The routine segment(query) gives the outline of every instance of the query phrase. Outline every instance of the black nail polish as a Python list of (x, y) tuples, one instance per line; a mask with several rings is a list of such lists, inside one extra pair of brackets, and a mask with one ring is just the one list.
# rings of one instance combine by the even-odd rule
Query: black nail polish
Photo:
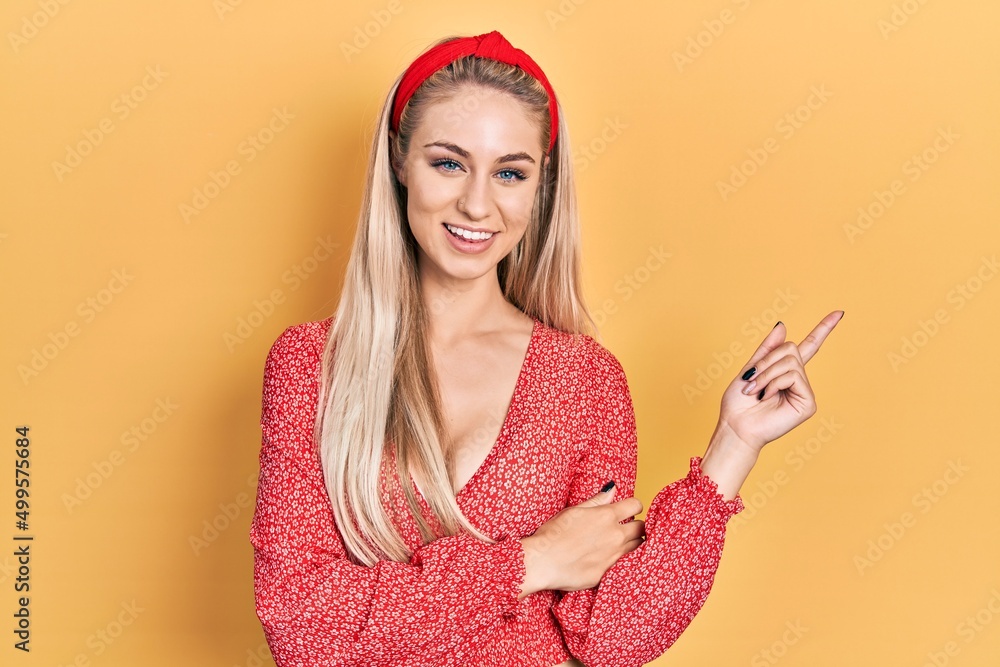
[(609, 480), (600, 490), (600, 492), (604, 493), (612, 489), (615, 485), (615, 484), (614, 480)]
[(741, 377), (742, 380), (748, 380), (753, 376), (756, 371), (756, 367), (754, 366), (744, 373)]
[(759, 402), (762, 399), (765, 392), (765, 389), (762, 389), (759, 393), (757, 397)]

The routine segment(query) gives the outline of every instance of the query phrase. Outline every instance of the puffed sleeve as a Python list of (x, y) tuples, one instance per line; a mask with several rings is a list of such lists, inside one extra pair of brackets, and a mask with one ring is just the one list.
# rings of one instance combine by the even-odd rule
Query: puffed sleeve
[(458, 665), (464, 653), (480, 647), (507, 618), (520, 612), (526, 601), (517, 599), (524, 580), (524, 555), (520, 541), (510, 536), (491, 545), (465, 534), (438, 539), (416, 550), (409, 562), (381, 561), (369, 568), (349, 561), (335, 524), (317, 456), (313, 456), (312, 435), (322, 340), (305, 334), (306, 324), (287, 328), (271, 347), (265, 364), (261, 424), (260, 477), (249, 539), (253, 545), (256, 611), (278, 667), (329, 665)]
[[(595, 588), (559, 593), (552, 610), (571, 654), (589, 667), (637, 667), (655, 659), (670, 647), (693, 619), (708, 597), (721, 556), (727, 520), (744, 508), (739, 496), (726, 502), (713, 481), (699, 471), (700, 457), (691, 457), (689, 474), (663, 488), (650, 503), (645, 520), (645, 542), (612, 565)], [(616, 500), (634, 495), (637, 461), (637, 440), (634, 411), (625, 373), (615, 356), (594, 341), (582, 374), (584, 420), (589, 436), (572, 487), (568, 505), (575, 505), (596, 494), (608, 479), (616, 480)]]

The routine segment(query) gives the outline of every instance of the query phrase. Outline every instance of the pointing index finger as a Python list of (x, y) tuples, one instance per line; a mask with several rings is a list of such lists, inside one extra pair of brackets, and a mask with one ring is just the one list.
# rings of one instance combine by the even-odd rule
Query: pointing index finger
[(844, 315), (844, 311), (834, 311), (827, 315), (803, 340), (798, 346), (799, 353), (803, 364), (807, 363), (816, 353), (829, 334)]

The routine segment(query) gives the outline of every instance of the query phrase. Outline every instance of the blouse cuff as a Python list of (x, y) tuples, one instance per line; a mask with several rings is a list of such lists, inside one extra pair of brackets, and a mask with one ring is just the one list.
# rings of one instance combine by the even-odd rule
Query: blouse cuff
[(719, 490), (716, 482), (702, 472), (700, 465), (703, 457), (693, 455), (690, 459), (690, 468), (686, 478), (691, 487), (711, 499), (713, 505), (717, 510), (720, 518), (724, 523), (730, 518), (745, 509), (742, 499), (738, 493), (733, 499), (726, 501)]
[(525, 554), (522, 544), (518, 538), (511, 536), (495, 541), (494, 546), (498, 554), (496, 576), (495, 580), (500, 587), (501, 601), (500, 612), (503, 617), (509, 619), (523, 619), (528, 611), (528, 595), (524, 599), (518, 600), (526, 577)]

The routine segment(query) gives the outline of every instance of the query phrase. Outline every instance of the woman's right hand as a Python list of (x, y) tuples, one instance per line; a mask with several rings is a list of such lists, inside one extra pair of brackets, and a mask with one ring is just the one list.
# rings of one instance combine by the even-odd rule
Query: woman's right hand
[(785, 340), (786, 332), (784, 324), (779, 321), (766, 337), (723, 394), (717, 431), (730, 432), (756, 456), (765, 444), (782, 436), (812, 416), (817, 410), (816, 401), (804, 368), (805, 364), (815, 355), (844, 314), (842, 310), (832, 312), (822, 319), (800, 344)]
[(571, 591), (588, 589), (598, 585), (605, 572), (622, 556), (638, 547), (644, 539), (644, 520), (620, 522), (641, 512), (643, 508), (641, 501), (634, 497), (613, 501), (616, 487), (606, 492), (600, 492), (577, 505), (566, 507), (544, 523), (532, 535), (520, 538), (525, 554), (525, 580), (519, 600), (538, 590), (558, 590)]

